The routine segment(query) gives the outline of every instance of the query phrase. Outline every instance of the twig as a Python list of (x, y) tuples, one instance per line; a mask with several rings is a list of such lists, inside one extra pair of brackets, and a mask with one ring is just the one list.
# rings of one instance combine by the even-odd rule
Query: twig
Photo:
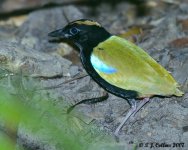
[(84, 74), (82, 75), (81, 75), (77, 77), (73, 78), (69, 80), (64, 81), (64, 82), (54, 86), (46, 87), (45, 87), (41, 89), (36, 89), (39, 90), (47, 90), (52, 89), (59, 88), (64, 84), (71, 82), (75, 80), (77, 80), (85, 77), (89, 75), (88, 74)]

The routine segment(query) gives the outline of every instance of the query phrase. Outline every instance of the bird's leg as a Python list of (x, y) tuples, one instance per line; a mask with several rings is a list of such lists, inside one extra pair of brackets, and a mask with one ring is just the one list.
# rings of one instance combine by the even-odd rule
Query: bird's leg
[(138, 105), (138, 107), (136, 101), (134, 100), (133, 99), (128, 101), (131, 106), (131, 108), (125, 117), (122, 121), (121, 123), (115, 131), (115, 136), (118, 136), (118, 133), (122, 127), (130, 117), (134, 116), (149, 100), (149, 98), (144, 98)]
[(117, 137), (120, 130), (125, 123), (132, 115), (132, 113), (133, 115), (136, 110), (137, 110), (136, 107), (137, 109), (136, 105), (136, 103), (137, 105), (136, 100), (132, 99), (133, 100), (128, 100), (128, 101), (131, 106), (131, 108), (123, 119), (121, 123), (116, 129), (114, 133), (115, 137), (116, 135)]
[(150, 99), (149, 98), (145, 98), (142, 100), (141, 101), (136, 108), (135, 112), (131, 115), (134, 116), (135, 116), (135, 114), (148, 102), (149, 102)]

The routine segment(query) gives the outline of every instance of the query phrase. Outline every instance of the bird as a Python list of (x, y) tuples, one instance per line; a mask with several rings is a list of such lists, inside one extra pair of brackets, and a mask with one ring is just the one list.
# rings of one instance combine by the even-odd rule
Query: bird
[(167, 97), (172, 96), (176, 96), (178, 97), (184, 94), (179, 88), (180, 86), (168, 71), (158, 63), (146, 52), (144, 50), (133, 43), (125, 39), (112, 34), (109, 32), (99, 23), (90, 19), (79, 19), (69, 23), (64, 27), (56, 30), (49, 33), (48, 36), (53, 39), (57, 39), (63, 42), (67, 42), (76, 47), (80, 54), (80, 58), (83, 66), (91, 78), (100, 86), (108, 92), (126, 100), (130, 106), (130, 108), (128, 112), (114, 132), (115, 135), (118, 136), (121, 129), (128, 119), (136, 114), (152, 97), (157, 96)]

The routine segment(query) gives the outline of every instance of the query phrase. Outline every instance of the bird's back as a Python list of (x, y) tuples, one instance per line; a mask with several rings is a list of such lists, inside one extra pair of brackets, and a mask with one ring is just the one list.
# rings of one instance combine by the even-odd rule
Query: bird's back
[[(112, 36), (105, 41), (100, 43), (94, 48), (92, 53), (91, 58), (95, 58), (97, 60), (92, 62), (92, 64), (99, 75), (105, 80), (111, 84), (117, 87), (127, 90), (133, 90), (138, 92), (139, 97), (149, 97), (155, 95), (169, 96), (170, 95), (182, 96), (183, 92), (182, 92), (177, 88), (179, 87), (177, 83), (168, 71), (167, 71), (150, 56), (143, 50), (134, 44), (128, 41), (116, 36)], [(96, 61), (103, 62), (103, 64), (96, 65)], [(100, 66), (104, 66), (102, 70)], [(105, 66), (107, 67), (105, 71)]]

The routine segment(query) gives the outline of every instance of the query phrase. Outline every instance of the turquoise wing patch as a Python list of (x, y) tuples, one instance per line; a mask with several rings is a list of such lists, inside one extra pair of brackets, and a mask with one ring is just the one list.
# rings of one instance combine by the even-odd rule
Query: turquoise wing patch
[(110, 66), (109, 66), (102, 61), (96, 56), (93, 54), (92, 54), (90, 59), (91, 61), (92, 66), (97, 70), (104, 73), (109, 74), (116, 73), (117, 71), (118, 70), (114, 68)]

